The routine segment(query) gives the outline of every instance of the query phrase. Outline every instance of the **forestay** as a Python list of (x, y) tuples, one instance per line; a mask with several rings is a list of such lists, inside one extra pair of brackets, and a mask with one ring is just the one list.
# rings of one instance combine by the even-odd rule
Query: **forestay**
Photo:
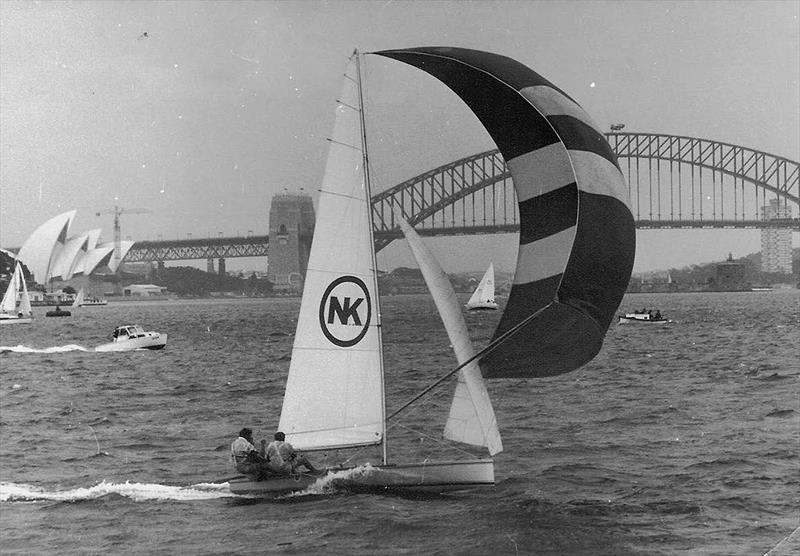
[(520, 217), (520, 242), (513, 286), (489, 351), (481, 359), (481, 369), (485, 377), (528, 377), (558, 375), (580, 367), (596, 355), (629, 282), (635, 251), (635, 226), (628, 204), (628, 190), (614, 154), (600, 130), (578, 104), (550, 82), (518, 62), (504, 56), (460, 48), (426, 47), (376, 52), (423, 69), (451, 88), (473, 111), (493, 138), (509, 167), (514, 182)]
[(384, 418), (382, 363), (378, 322), (378, 298), (373, 270), (373, 250), (368, 189), (365, 181), (361, 123), (361, 99), (356, 55), (348, 64), (336, 114), (333, 134), (329, 141), (329, 152), (319, 199), (319, 206), (279, 427), (296, 448), (317, 449), (357, 446), (380, 443), (383, 436)]

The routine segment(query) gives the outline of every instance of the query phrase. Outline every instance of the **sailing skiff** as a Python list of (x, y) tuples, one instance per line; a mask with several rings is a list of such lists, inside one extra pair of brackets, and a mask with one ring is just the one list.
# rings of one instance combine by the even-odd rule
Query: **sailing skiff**
[(495, 283), (493, 262), (490, 264), (483, 276), (476, 289), (466, 304), (466, 308), (471, 311), (476, 310), (496, 310), (498, 306), (494, 299), (495, 295)]
[[(517, 195), (520, 219), (520, 241), (516, 272), (509, 299), (491, 342), (477, 353), (471, 344), (461, 308), (443, 271), (406, 220), (401, 206), (391, 225), (402, 228), (435, 301), (459, 364), (387, 417), (379, 301), (373, 233), (370, 181), (361, 72), (362, 55), (356, 51), (349, 59), (338, 104), (319, 201), (318, 212), (279, 425), (291, 444), (311, 457), (373, 448), (380, 452), (379, 460), (366, 466), (334, 465), (323, 478), (300, 474), (258, 481), (242, 476), (228, 481), (232, 492), (242, 494), (278, 494), (305, 489), (316, 481), (339, 481), (354, 488), (446, 491), (494, 484), (494, 455), (503, 450), (499, 431), (484, 379), (549, 377), (577, 369), (597, 355), (630, 279), (635, 249), (635, 229), (627, 201), (627, 189), (615, 156), (600, 130), (568, 95), (530, 69), (504, 56), (460, 48), (426, 47), (374, 53), (421, 68), (447, 85), (471, 108), (495, 141), (508, 165)], [(387, 445), (387, 422), (452, 376), (458, 377), (442, 435), (448, 441), (485, 450), (487, 456), (393, 464)]]
[(32, 309), (23, 271), (18, 261), (10, 279), (9, 284), (0, 304), (0, 324), (30, 324), (33, 320)]

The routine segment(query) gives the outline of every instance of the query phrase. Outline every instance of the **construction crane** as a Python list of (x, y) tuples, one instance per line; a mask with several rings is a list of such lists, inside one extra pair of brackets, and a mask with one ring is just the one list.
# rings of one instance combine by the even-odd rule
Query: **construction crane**
[(97, 212), (95, 216), (99, 216), (102, 214), (114, 214), (114, 254), (115, 274), (118, 274), (120, 270), (121, 258), (121, 237), (120, 216), (123, 214), (138, 214), (151, 213), (152, 211), (145, 209), (135, 208), (137, 209), (125, 209), (116, 205), (113, 209)]

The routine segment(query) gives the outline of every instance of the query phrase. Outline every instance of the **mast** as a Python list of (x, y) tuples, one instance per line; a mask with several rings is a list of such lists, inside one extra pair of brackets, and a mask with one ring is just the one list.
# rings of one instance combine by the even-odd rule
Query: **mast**
[[(362, 56), (357, 48), (354, 52), (355, 57), (361, 126), (362, 150), (365, 187), (367, 203), (369, 236), (370, 245), (374, 246), (373, 232), (374, 228), (371, 200), (371, 187), (369, 163), (367, 144), (365, 112), (361, 64)], [(374, 247), (371, 249), (372, 265), (372, 274), (375, 294), (376, 322), (378, 329), (378, 343), (380, 355), (379, 360), (380, 364), (381, 388), (382, 428), (382, 464), (387, 464), (388, 457), (386, 415), (385, 382), (381, 326), (381, 317), (377, 273), (377, 259)]]

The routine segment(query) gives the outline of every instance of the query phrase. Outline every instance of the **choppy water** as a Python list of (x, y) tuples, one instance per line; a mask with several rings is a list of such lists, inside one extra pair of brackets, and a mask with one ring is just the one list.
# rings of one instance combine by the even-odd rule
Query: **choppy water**
[[(495, 381), (490, 384), (506, 449), (495, 460), (496, 488), (444, 496), (412, 497), (354, 493), (321, 488), (276, 500), (234, 498), (220, 480), (231, 474), (226, 451), (238, 428), (252, 425), (258, 438), (270, 434), (278, 419), (299, 299), (125, 303), (80, 309), (70, 318), (44, 318), (41, 308), (33, 325), (0, 327), (0, 537), (3, 554), (203, 554), (269, 552), (292, 554), (764, 554), (800, 525), (800, 291), (778, 292), (627, 296), (621, 310), (655, 306), (676, 322), (666, 327), (612, 326), (602, 353), (586, 367), (561, 377), (531, 381)], [(389, 412), (419, 388), (451, 367), (453, 359), (431, 303), (424, 295), (383, 298)], [(105, 342), (114, 325), (133, 323), (170, 334), (168, 347), (161, 352), (97, 353), (86, 350)], [(431, 443), (423, 435), (400, 428), (390, 450), (397, 455), (416, 454)], [(485, 344), (500, 313), (467, 315), (477, 345)], [(404, 424), (420, 426), (447, 404), (430, 403)], [(426, 427), (429, 435), (441, 432), (438, 424)], [(787, 541), (781, 553), (799, 550)]]

